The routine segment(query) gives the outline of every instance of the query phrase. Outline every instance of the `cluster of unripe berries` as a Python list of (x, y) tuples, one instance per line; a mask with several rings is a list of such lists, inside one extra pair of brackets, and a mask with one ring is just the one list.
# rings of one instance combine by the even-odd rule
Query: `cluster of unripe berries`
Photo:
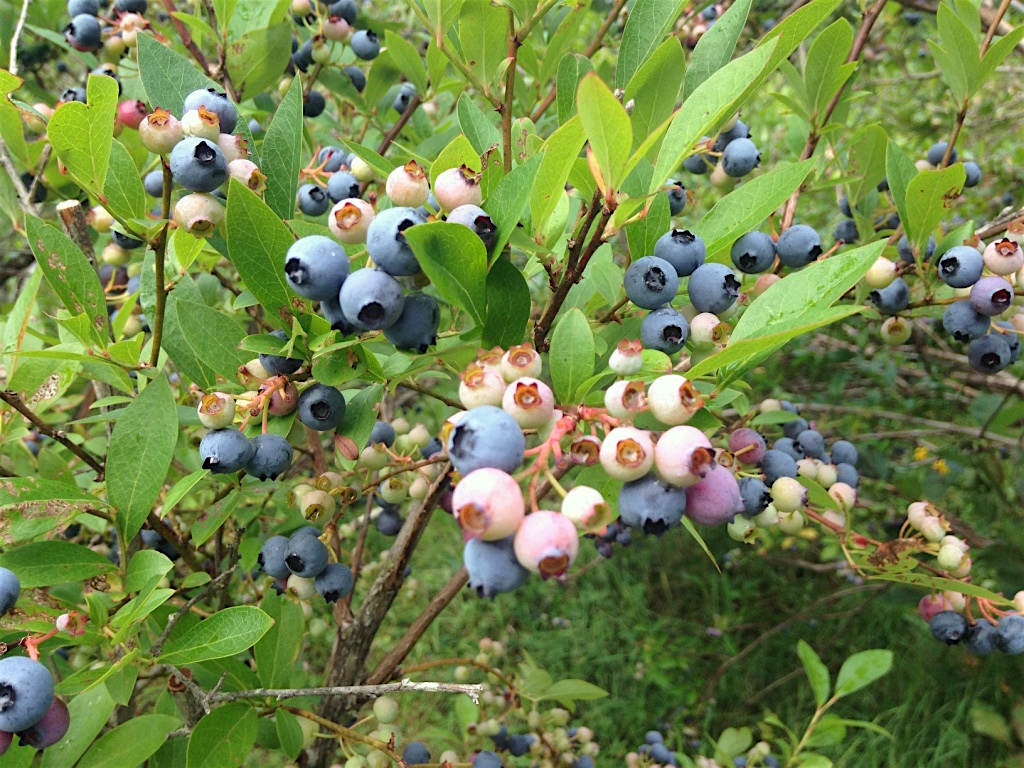
[[(5, 655), (0, 658), (0, 756), (11, 746), (14, 735), (18, 736), (20, 744), (42, 750), (57, 743), (65, 736), (70, 724), (70, 716), (66, 704), (54, 696), (54, 681), (49, 669), (36, 659), (23, 656)], [(20, 581), (15, 573), (5, 568), (0, 568), (0, 617), (14, 608), (20, 594)]]

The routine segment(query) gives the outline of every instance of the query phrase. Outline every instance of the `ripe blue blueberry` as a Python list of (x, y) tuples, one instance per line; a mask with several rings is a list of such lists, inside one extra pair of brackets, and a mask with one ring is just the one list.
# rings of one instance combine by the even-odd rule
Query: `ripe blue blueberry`
[(687, 197), (686, 188), (678, 181), (670, 178), (666, 183), (666, 192), (670, 206), (670, 214), (674, 216), (682, 213), (685, 208), (687, 201)]
[(868, 296), (880, 313), (894, 315), (906, 309), (910, 300), (909, 286), (902, 277), (897, 277), (885, 288), (873, 290)]
[(700, 312), (719, 314), (729, 309), (736, 301), (739, 295), (740, 284), (732, 270), (723, 264), (715, 263), (707, 263), (698, 267), (689, 278), (688, 287), (688, 296), (691, 303)]
[(525, 447), (525, 438), (518, 424), (512, 416), (496, 406), (484, 405), (468, 411), (450, 431), (447, 443), (448, 452), (454, 468), (464, 477), (475, 469), (487, 467), (503, 470), (511, 475), (521, 464)]
[(383, 535), (389, 537), (393, 537), (398, 535), (404, 522), (400, 515), (396, 506), (382, 504), (382, 510), (376, 519), (375, 523), (378, 531)]
[(760, 162), (760, 154), (755, 144), (748, 138), (738, 138), (729, 142), (723, 151), (721, 160), (723, 169), (726, 175), (735, 178), (739, 178), (746, 175), (756, 168)]
[(59, 100), (62, 102), (69, 102), (76, 101), (82, 103), (87, 103), (87, 90), (83, 87), (74, 87), (66, 89), (62, 92)]
[(987, 655), (996, 650), (996, 627), (986, 619), (982, 618), (976, 624), (969, 626), (964, 640), (968, 651), (977, 656)]
[(504, 768), (503, 762), (498, 754), (489, 750), (483, 750), (475, 755), (471, 764), (471, 768)]
[(70, 17), (74, 17), (83, 14), (97, 16), (99, 12), (99, 4), (98, 0), (70, 0), (67, 4), (67, 12)]
[(320, 235), (312, 235), (300, 239), (290, 246), (285, 257), (285, 275), (290, 287), (300, 296), (319, 301), (336, 300), (343, 284), (349, 273), (349, 262), (343, 246), (331, 238)]
[(752, 231), (741, 236), (733, 245), (731, 249), (731, 259), (736, 268), (747, 274), (756, 274), (764, 272), (771, 268), (774, 262), (776, 254), (775, 243), (769, 234), (759, 231)]
[(624, 483), (618, 494), (618, 508), (621, 522), (630, 527), (640, 529), (647, 534), (659, 537), (666, 531), (679, 525), (686, 508), (687, 497), (685, 488), (677, 487), (661, 482), (653, 472), (636, 480)]
[(489, 215), (481, 207), (471, 204), (455, 207), (447, 216), (445, 220), (451, 223), (458, 223), (468, 227), (480, 238), (488, 252), (492, 251), (497, 235), (497, 227)]
[(964, 186), (968, 188), (974, 187), (980, 184), (982, 179), (982, 172), (979, 165), (973, 161), (966, 161), (963, 163), (966, 176)]
[(320, 90), (313, 88), (303, 99), (303, 105), (302, 110), (303, 116), (310, 118), (315, 118), (321, 115), (326, 107), (326, 100), (323, 94)]
[(805, 225), (793, 225), (780, 234), (776, 243), (776, 251), (781, 264), (793, 268), (798, 268), (808, 265), (820, 256), (822, 252), (820, 235), (812, 227)]
[(357, 198), (360, 196), (360, 183), (351, 172), (344, 170), (333, 171), (328, 180), (327, 189), (330, 200), (336, 203), (346, 199)]
[(145, 14), (148, 7), (148, 3), (147, 0), (117, 0), (116, 4), (116, 8), (123, 13), (130, 13)]
[(329, 552), (326, 546), (315, 536), (297, 532), (290, 537), (285, 555), (285, 563), (292, 574), (305, 578), (316, 578), (326, 567), (329, 560)]
[(962, 640), (967, 632), (968, 624), (964, 616), (954, 611), (946, 610), (938, 613), (930, 619), (929, 626), (932, 634), (936, 639), (949, 645), (957, 644)]
[(955, 288), (964, 288), (972, 286), (981, 278), (984, 267), (984, 260), (982, 255), (973, 247), (961, 245), (952, 247), (941, 256), (938, 262), (938, 273), (941, 279), (948, 285)]
[[(783, 423), (782, 427), (784, 435), (789, 438), (794, 439), (803, 431), (810, 428), (809, 422), (801, 417), (797, 417)], [(793, 413), (799, 413), (794, 408)]]
[(95, 51), (102, 43), (102, 35), (99, 21), (95, 16), (87, 14), (79, 14), (71, 19), (70, 23), (65, 27), (64, 32), (67, 42), (79, 51)]
[(322, 147), (317, 156), (317, 161), (323, 165), (323, 172), (332, 174), (339, 171), (347, 158), (347, 154), (337, 146), (330, 145)]
[(742, 477), (739, 481), (740, 494), (744, 507), (743, 514), (748, 517), (753, 517), (763, 512), (772, 501), (770, 489), (761, 478), (751, 477)]
[(6, 656), (0, 659), (0, 730), (8, 732), (22, 731), (31, 727), (41, 720), (49, 708), (54, 696), (54, 684), (52, 676), (47, 667), (37, 661), (21, 656)]
[(705, 263), (706, 255), (706, 246), (703, 240), (697, 235), (688, 230), (680, 229), (672, 229), (657, 240), (654, 249), (653, 255), (668, 262), (674, 267), (679, 278), (690, 276), (696, 268)]
[(627, 268), (624, 278), (625, 293), (628, 299), (637, 306), (647, 309), (655, 309), (669, 303), (675, 296), (678, 290), (678, 275), (673, 265), (664, 259), (653, 256), (645, 256), (636, 260)]
[(299, 395), (297, 406), (297, 417), (306, 426), (317, 431), (329, 431), (337, 428), (341, 423), (344, 417), (346, 409), (346, 404), (343, 394), (335, 387), (319, 383), (315, 383)]
[(664, 739), (663, 734), (657, 730), (652, 730), (645, 733), (645, 743), (650, 746), (652, 746), (657, 743), (663, 743)]
[(238, 115), (237, 107), (224, 92), (219, 92), (212, 88), (195, 90), (185, 98), (183, 106), (183, 113), (198, 109), (202, 106), (219, 117), (220, 129), (222, 133), (233, 134), (237, 125)]
[[(700, 175), (709, 173), (714, 167), (715, 161), (710, 152), (704, 151), (699, 151), (686, 158), (683, 162), (683, 166), (688, 172)], [(698, 144), (703, 147), (710, 138), (705, 135)]]
[(216, 143), (197, 137), (187, 137), (178, 143), (171, 152), (169, 161), (173, 177), (181, 186), (192, 192), (212, 192), (227, 180), (228, 175), (227, 164), (224, 154)]
[(427, 294), (413, 293), (406, 296), (403, 310), (394, 324), (384, 330), (384, 335), (397, 349), (416, 352), (422, 354), (435, 344), (440, 323), (440, 309), (436, 300)]
[(297, 203), (300, 211), (305, 215), (313, 217), (323, 216), (331, 206), (331, 201), (325, 189), (317, 184), (302, 184), (297, 191)]
[(799, 433), (794, 441), (799, 450), (807, 457), (824, 460), (827, 458), (825, 450), (825, 444), (823, 436), (816, 430), (808, 429)]
[(15, 605), (20, 594), (20, 581), (15, 573), (6, 568), (0, 567), (0, 616), (7, 614)]
[(397, 277), (414, 275), (420, 272), (420, 266), (404, 234), (406, 229), (426, 221), (417, 209), (405, 207), (395, 207), (378, 212), (369, 225), (366, 241), (369, 256), (377, 267), (390, 275)]
[(832, 235), (834, 240), (838, 242), (842, 242), (847, 244), (856, 242), (859, 238), (859, 232), (855, 220), (848, 218), (840, 221), (834, 229)]
[(765, 476), (765, 483), (770, 487), (779, 477), (788, 477), (797, 478), (798, 468), (795, 459), (783, 452), (773, 448), (766, 451), (761, 463), (761, 468)]
[[(310, 38), (302, 43), (292, 54), (291, 60), (296, 69), (305, 73), (313, 62), (312, 56), (313, 52), (313, 40)], [(294, 45), (294, 37), (293, 39), (293, 47)]]
[(340, 291), (339, 302), (343, 313), (350, 322), (358, 327), (369, 330), (378, 330), (387, 328), (396, 322), (400, 315), (404, 306), (404, 296), (400, 285), (392, 276), (381, 270), (365, 268), (354, 272), (347, 278)]
[[(117, 230), (112, 229), (110, 234), (114, 243), (126, 250), (131, 250), (139, 248), (145, 245), (145, 241), (131, 237)], [(129, 291), (130, 294), (135, 291)]]
[(995, 643), (996, 648), (1005, 654), (1018, 655), (1024, 652), (1024, 617), (1016, 614), (1001, 616), (996, 628)]
[(739, 139), (750, 139), (750, 133), (748, 125), (741, 120), (737, 120), (731, 128), (718, 134), (716, 141), (713, 147), (714, 151), (721, 152), (733, 141)]
[[(260, 363), (269, 374), (274, 375), (289, 375), (294, 373), (301, 367), (303, 360), (296, 358), (288, 358), (283, 356), (266, 353), (260, 353), (259, 356)], [(277, 330), (269, 334), (286, 342), (289, 338), (287, 333), (282, 330)]]
[(366, 60), (371, 60), (376, 58), (380, 52), (381, 46), (377, 36), (372, 30), (358, 30), (351, 38), (350, 45), (353, 52), (359, 59)]
[(367, 445), (379, 443), (389, 447), (393, 445), (397, 435), (393, 426), (388, 422), (377, 420), (373, 427)]
[(852, 465), (840, 462), (836, 466), (837, 480), (848, 485), (853, 488), (857, 488), (859, 484), (859, 473)]
[(331, 325), (331, 329), (340, 331), (343, 336), (347, 336), (355, 334), (359, 329), (347, 319), (342, 311), (338, 298), (321, 301), (319, 309), (320, 313)]
[(329, 603), (333, 603), (349, 594), (354, 586), (354, 577), (350, 568), (340, 563), (329, 563), (320, 574), (315, 577), (315, 590)]
[[(900, 258), (905, 262), (911, 264), (915, 263), (914, 255), (911, 245), (907, 236), (903, 235), (897, 243), (897, 251)], [(922, 261), (929, 261), (934, 255), (936, 248), (935, 238), (929, 237), (924, 253), (922, 257)]]
[(993, 332), (1000, 333), (1009, 345), (1011, 358), (1010, 365), (1019, 359), (1022, 349), (1022, 341), (1021, 336), (1012, 324), (1006, 321), (1000, 321), (995, 324), (997, 328), (1007, 329), (1005, 333), (993, 330)]
[(357, 65), (350, 65), (343, 67), (342, 72), (346, 74), (351, 82), (356, 91), (361, 93), (364, 89), (366, 84), (366, 77), (362, 70)]
[(1002, 277), (992, 275), (981, 278), (971, 287), (969, 297), (970, 304), (975, 311), (983, 315), (990, 317), (1000, 314), (1010, 307), (1014, 297), (1014, 290), (1012, 284)]
[(672, 307), (667, 306), (649, 312), (644, 318), (641, 325), (640, 338), (642, 345), (646, 348), (657, 350), (670, 355), (674, 354), (682, 349), (688, 337), (689, 329), (688, 324), (684, 316)]
[(523, 585), (529, 578), (529, 572), (517, 560), (514, 550), (514, 535), (503, 539), (492, 541), (471, 538), (464, 544), (463, 559), (469, 575), (468, 587), (473, 590), (482, 598), (493, 598), (499, 594), (512, 591)]
[(651, 745), (649, 753), (651, 759), (656, 763), (663, 765), (673, 764), (676, 760), (672, 752), (667, 748), (663, 742)]
[(798, 461), (806, 457), (797, 445), (794, 438), (784, 437), (776, 440), (772, 446), (773, 450), (782, 452), (794, 459), (794, 461)]
[(990, 319), (974, 309), (967, 299), (952, 303), (944, 312), (942, 324), (944, 329), (957, 341), (966, 342), (984, 335), (988, 332), (990, 325)]
[(266, 574), (274, 578), (287, 578), (290, 572), (285, 562), (289, 539), (283, 536), (277, 535), (265, 540), (256, 559), (258, 564)]
[(163, 193), (163, 170), (158, 168), (146, 174), (143, 180), (144, 191), (151, 196), (157, 198), (161, 198)]
[(328, 15), (331, 17), (338, 17), (344, 20), (349, 24), (355, 24), (357, 17), (357, 6), (355, 0), (336, 0), (328, 5)]
[(413, 741), (406, 745), (402, 753), (402, 758), (408, 765), (416, 765), (430, 763), (430, 753), (427, 747), (421, 741)]
[(392, 104), (393, 109), (400, 113), (404, 113), (409, 106), (413, 98), (417, 95), (415, 86), (409, 82), (403, 82), (400, 87), (397, 94)]
[[(928, 163), (934, 166), (939, 166), (942, 162), (944, 156), (948, 145), (948, 141), (939, 141), (931, 146), (927, 153), (927, 157)], [(954, 147), (949, 160), (950, 164), (957, 162), (958, 158), (958, 152)]]
[(832, 444), (830, 457), (833, 464), (846, 463), (856, 467), (859, 458), (859, 454), (855, 446), (847, 440), (837, 440)]
[(226, 428), (208, 432), (201, 440), (199, 450), (203, 468), (209, 470), (214, 474), (228, 474), (243, 470), (254, 453), (254, 447), (249, 439), (236, 429)]
[(990, 333), (970, 341), (967, 352), (969, 364), (973, 369), (986, 374), (996, 373), (1006, 368), (1011, 363), (1011, 352), (1009, 344), (1002, 333)]
[(259, 434), (252, 438), (253, 453), (246, 465), (246, 472), (262, 481), (269, 479), (275, 479), (282, 473), (288, 469), (291, 464), (293, 453), (291, 446), (286, 438), (275, 434)]

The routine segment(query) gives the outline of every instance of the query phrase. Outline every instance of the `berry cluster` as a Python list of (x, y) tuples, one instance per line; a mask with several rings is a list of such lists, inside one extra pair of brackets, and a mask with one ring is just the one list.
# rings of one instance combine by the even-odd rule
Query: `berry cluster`
[(309, 600), (317, 593), (330, 604), (350, 594), (354, 584), (353, 572), (342, 563), (330, 562), (330, 551), (320, 538), (320, 531), (314, 527), (308, 526), (300, 529), (288, 537), (277, 535), (270, 537), (263, 543), (258, 556), (258, 563), (266, 574), (277, 580), (277, 588), (282, 592), (286, 590), (302, 600)]
[[(69, 711), (65, 703), (54, 696), (54, 681), (49, 669), (38, 661), (37, 641), (24, 643), (29, 650), (29, 657), (4, 655), (0, 660), (0, 756), (11, 746), (13, 737), (17, 735), (21, 744), (40, 750), (55, 744), (63, 738), (70, 725)], [(21, 585), (17, 575), (8, 569), (0, 567), (0, 617), (13, 609), (20, 595)], [(58, 631), (62, 625), (58, 620)]]

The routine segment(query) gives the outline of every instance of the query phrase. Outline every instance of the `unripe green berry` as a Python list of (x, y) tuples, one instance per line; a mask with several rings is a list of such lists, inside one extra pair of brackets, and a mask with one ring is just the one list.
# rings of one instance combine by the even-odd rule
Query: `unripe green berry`
[(374, 471), (378, 471), (384, 468), (390, 460), (390, 457), (381, 444), (366, 446), (360, 453), (358, 461), (359, 465), (367, 469)]
[(802, 513), (798, 510), (791, 513), (785, 513), (779, 512), (779, 517), (777, 525), (780, 530), (784, 533), (792, 535), (797, 533), (804, 527), (804, 518)]
[(771, 488), (772, 502), (780, 513), (789, 513), (798, 511), (802, 508), (806, 500), (806, 490), (796, 479), (788, 477), (780, 477), (773, 484)]
[(300, 500), (300, 509), (303, 515), (308, 519), (317, 519), (322, 515), (332, 516), (336, 510), (336, 502), (333, 496), (321, 490), (314, 490), (305, 494)]
[(373, 706), (374, 713), (379, 723), (384, 724), (389, 724), (394, 723), (398, 716), (399, 709), (397, 701), (391, 697), (383, 696), (375, 700)]
[(883, 340), (890, 345), (900, 345), (905, 343), (911, 338), (913, 326), (908, 319), (893, 315), (887, 318), (882, 324), (880, 333)]
[(756, 526), (752, 520), (741, 515), (736, 515), (732, 521), (727, 526), (727, 534), (735, 541), (747, 543), (752, 543), (752, 539), (756, 532)]

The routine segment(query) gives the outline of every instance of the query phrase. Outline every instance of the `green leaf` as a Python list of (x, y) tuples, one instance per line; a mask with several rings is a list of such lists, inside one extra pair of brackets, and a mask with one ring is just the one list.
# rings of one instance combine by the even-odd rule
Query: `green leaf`
[(747, 751), (753, 742), (753, 735), (750, 728), (737, 728), (729, 727), (722, 732), (716, 744), (716, 758), (724, 762), (732, 762), (732, 759)]
[(752, 0), (740, 0), (731, 5), (729, 9), (701, 36), (694, 50), (684, 76), (683, 89), (684, 99), (694, 92), (697, 87), (730, 61), (750, 11)]
[[(675, 107), (679, 93), (679, 73), (686, 69), (686, 61), (681, 44), (677, 38), (671, 37), (656, 49), (649, 59), (643, 64), (626, 86), (624, 99), (626, 103), (633, 102), (633, 109), (630, 115), (634, 148), (670, 117)], [(712, 29), (716, 29), (723, 21), (719, 21)]]
[(552, 336), (549, 358), (549, 365), (554, 391), (559, 403), (570, 404), (573, 396), (581, 384), (593, 375), (595, 367), (595, 344), (593, 334), (586, 316), (578, 309), (574, 308), (564, 314), (555, 326)]
[(189, 739), (186, 763), (186, 768), (233, 768), (245, 762), (255, 744), (258, 731), (258, 719), (255, 709), (247, 703), (233, 702), (216, 708), (197, 723)]
[(138, 592), (144, 588), (148, 582), (155, 578), (159, 578), (167, 574), (173, 567), (172, 562), (163, 554), (155, 550), (143, 549), (135, 553), (130, 559), (124, 585), (124, 591), (128, 593)]
[(997, 40), (990, 46), (981, 62), (979, 70), (979, 85), (989, 79), (996, 69), (1024, 38), (1024, 23)]
[(112, 214), (125, 220), (140, 219), (145, 218), (147, 211), (146, 198), (139, 170), (128, 151), (120, 141), (111, 140), (109, 164), (103, 188), (107, 201), (104, 205)]
[(165, 516), (176, 504), (180, 501), (200, 482), (211, 473), (207, 469), (199, 469), (182, 478), (175, 483), (168, 492), (162, 505), (161, 513), (161, 517)]
[(564, 704), (570, 704), (575, 701), (592, 700), (603, 698), (609, 695), (607, 691), (586, 681), (578, 679), (564, 679), (555, 682), (545, 689), (540, 695), (535, 697), (534, 701), (547, 700), (556, 700)]
[(117, 510), (117, 526), (123, 541), (131, 539), (141, 528), (158, 497), (171, 462), (178, 435), (178, 421), (175, 400), (165, 376), (160, 375), (148, 384), (119, 417), (111, 437), (106, 466), (107, 488), (109, 501)]
[(68, 705), (70, 724), (67, 734), (59, 742), (41, 752), (41, 768), (71, 768), (94, 742), (99, 733), (105, 728), (116, 703), (104, 685), (100, 685), (74, 696)]
[(559, 62), (556, 74), (556, 108), (559, 124), (564, 125), (572, 116), (576, 109), (576, 102), (578, 85), (582, 78), (589, 73), (594, 72), (594, 67), (588, 58), (578, 53), (566, 53)]
[(946, 212), (962, 191), (965, 179), (965, 170), (963, 164), (958, 163), (940, 170), (926, 170), (920, 172), (908, 183), (905, 200), (906, 218), (901, 218), (911, 243), (919, 252), (923, 252), (929, 236), (944, 217)]
[(798, 757), (800, 768), (832, 768), (833, 762), (828, 758), (816, 753), (806, 752), (802, 752)]
[(161, 107), (175, 115), (181, 115), (186, 97), (195, 90), (206, 88), (221, 90), (220, 86), (205, 75), (188, 59), (178, 53), (171, 47), (161, 43), (148, 34), (138, 34), (138, 70), (151, 107)]
[(848, 183), (848, 198), (851, 206), (856, 206), (886, 175), (886, 154), (888, 138), (884, 129), (877, 123), (863, 127), (851, 135), (847, 143), (849, 150), (847, 156), (846, 175), (855, 179)]
[(873, 573), (869, 578), (894, 582), (928, 590), (949, 590), (963, 594), (991, 601), (996, 605), (1008, 608), (1012, 607), (1012, 602), (1001, 595), (978, 585), (957, 580), (934, 576), (924, 573), (905, 571), (897, 573), (888, 573), (884, 572)]
[(643, 217), (629, 224), (625, 228), (629, 250), (632, 260), (653, 254), (654, 247), (660, 237), (670, 230), (671, 224), (671, 213), (667, 195), (661, 194), (651, 199), (649, 207)]
[(223, 313), (206, 305), (178, 298), (173, 291), (167, 299), (164, 332), (161, 346), (186, 376), (205, 390), (214, 388), (217, 373), (230, 380), (234, 378), (239, 366), (245, 363), (247, 358), (236, 348), (246, 333), (234, 319)]
[(782, 205), (803, 182), (813, 168), (815, 160), (809, 159), (789, 166), (781, 166), (746, 182), (718, 201), (695, 229), (706, 243), (708, 259), (723, 261), (714, 257), (727, 251), (739, 237), (755, 228), (769, 215)]
[(931, 43), (930, 47), (939, 66), (940, 74), (951, 90), (956, 103), (962, 102), (970, 97), (976, 90), (979, 84), (981, 65), (978, 42), (975, 34), (951, 8), (944, 2), (939, 4), (936, 14), (937, 27), (941, 44)]
[(446, 170), (464, 165), (477, 172), (481, 170), (481, 159), (472, 145), (464, 135), (460, 134), (453, 138), (449, 144), (440, 152), (431, 165), (428, 174), (431, 186), (435, 183), (438, 175)]
[(865, 687), (876, 680), (886, 675), (891, 669), (894, 656), (892, 651), (876, 649), (859, 652), (852, 655), (844, 662), (837, 676), (835, 695), (841, 697), (849, 695)]
[(65, 541), (53, 540), (31, 543), (0, 553), (0, 565), (17, 573), (23, 589), (34, 587), (43, 587), (70, 582), (84, 581), (114, 570), (115, 566), (105, 557), (84, 546)]
[(632, 146), (633, 134), (629, 116), (622, 105), (607, 86), (596, 73), (589, 73), (580, 82), (577, 94), (577, 106), (581, 123), (603, 179), (603, 188), (616, 191), (625, 176), (625, 164)]
[(822, 707), (829, 697), (831, 684), (829, 672), (827, 668), (813, 649), (803, 640), (799, 640), (797, 648), (799, 657), (803, 665), (814, 695), (817, 707)]
[(373, 169), (379, 179), (386, 179), (389, 174), (398, 166), (390, 160), (385, 158), (369, 147), (364, 146), (358, 143), (344, 139), (340, 139), (342, 146), (354, 154), (365, 162)]
[(492, 80), (497, 73), (500, 64), (505, 60), (507, 48), (507, 37), (509, 33), (509, 20), (506, 11), (492, 6), (489, 0), (465, 0), (462, 5), (459, 17), (458, 33), (464, 61), (475, 75), (483, 84), (485, 93), (489, 93)]
[(486, 299), (487, 255), (482, 242), (470, 229), (462, 225), (443, 222), (420, 224), (405, 231), (405, 235), (422, 269), (441, 296), (452, 305), (468, 312), (478, 324), (483, 324), (486, 313), (485, 304)]
[(301, 78), (295, 78), (274, 114), (263, 141), (261, 169), (267, 176), (267, 185), (264, 196), (267, 205), (281, 219), (290, 219), (295, 212), (302, 147), (302, 87)]
[(901, 221), (905, 228), (908, 221), (906, 203), (907, 191), (911, 180), (918, 173), (914, 163), (895, 142), (891, 141), (886, 144), (886, 173), (889, 189)]
[(272, 324), (287, 327), (291, 326), (290, 313), (308, 311), (308, 303), (290, 292), (284, 274), (284, 259), (287, 251), (296, 239), (280, 218), (256, 195), (238, 180), (230, 180), (226, 220), (226, 234), (229, 257), (246, 286), (264, 307), (266, 316)]
[(460, 129), (478, 154), (483, 155), (489, 149), (500, 144), (501, 140), (501, 135), (499, 130), (492, 120), (478, 105), (470, 94), (464, 92), (459, 98), (456, 111)]
[(487, 300), (487, 312), (484, 324), (482, 345), (486, 348), (497, 346), (505, 348), (522, 343), (524, 337), (532, 306), (529, 287), (521, 272), (506, 257), (499, 257), (492, 266), (487, 276), (486, 290)]
[(618, 55), (616, 70), (616, 88), (624, 88), (657, 46), (661, 44), (663, 37), (675, 20), (679, 17), (686, 0), (637, 0), (630, 11), (623, 33)]
[(426, 69), (423, 59), (415, 46), (404, 37), (393, 30), (387, 30), (385, 34), (385, 44), (386, 52), (395, 66), (416, 88), (417, 92), (421, 98), (426, 96), (428, 89)]
[(294, 667), (301, 649), (304, 636), (304, 620), (301, 607), (293, 601), (284, 599), (273, 593), (268, 592), (261, 603), (262, 610), (274, 621), (274, 627), (254, 646), (254, 656), (261, 686), (272, 688), (281, 688), (288, 687), (293, 683), (295, 672)]
[(105, 298), (102, 287), (96, 272), (87, 258), (73, 241), (53, 226), (36, 217), (28, 216), (25, 221), (27, 238), (36, 260), (48, 283), (69, 311), (75, 315), (86, 313), (92, 322), (91, 326), (94, 339), (100, 346), (105, 346), (108, 340), (108, 323)]
[(88, 79), (88, 104), (69, 102), (62, 104), (54, 113), (47, 126), (47, 135), (57, 157), (64, 163), (69, 177), (84, 190), (103, 200), (102, 188), (106, 180), (112, 142), (118, 95), (118, 84), (111, 78), (99, 75), (90, 75)]
[(272, 619), (256, 607), (248, 606), (235, 606), (220, 611), (179, 634), (172, 633), (160, 657), (162, 663), (181, 665), (231, 656), (252, 647), (270, 628), (273, 623)]
[(295, 760), (302, 751), (304, 737), (297, 716), (286, 710), (278, 709), (274, 714), (275, 729), (281, 746), (281, 751), (290, 759)]
[(235, 510), (241, 498), (240, 493), (231, 493), (211, 509), (204, 510), (193, 524), (190, 533), (194, 545), (198, 547), (208, 541)]
[(0, 483), (0, 509), (4, 510), (0, 518), (0, 544), (7, 546), (36, 537), (72, 520), (81, 512), (93, 509), (102, 503), (94, 496), (68, 483), (34, 477), (20, 478), (4, 478)]
[(240, 101), (260, 93), (280, 80), (289, 64), (291, 52), (291, 30), (286, 23), (271, 27), (253, 30), (237, 38), (232, 39), (226, 47), (226, 67), (231, 80), (240, 96)]
[(159, 714), (150, 714), (133, 717), (105, 734), (95, 742), (78, 763), (78, 768), (123, 768), (123, 766), (143, 764), (151, 756), (165, 743), (167, 734), (182, 725), (180, 718)]
[(705, 554), (720, 574), (722, 569), (718, 564), (716, 559), (701, 535), (696, 528), (692, 520), (684, 515), (681, 521), (682, 526), (683, 526)]
[(852, 69), (844, 67), (852, 46), (854, 34), (849, 22), (842, 17), (820, 32), (809, 50), (804, 68), (807, 98), (812, 111), (812, 120), (817, 126), (820, 115), (822, 119), (831, 100), (852, 73)]
[(497, 228), (494, 244), (490, 252), (496, 256), (501, 252), (511, 235), (515, 230), (526, 210), (530, 195), (543, 158), (537, 154), (515, 168), (503, 177), (488, 195), (487, 204), (490, 215)]
[(572, 168), (586, 140), (583, 127), (578, 117), (574, 117), (557, 129), (545, 142), (541, 151), (542, 158), (530, 197), (531, 223), (535, 237), (540, 234), (562, 196)]

